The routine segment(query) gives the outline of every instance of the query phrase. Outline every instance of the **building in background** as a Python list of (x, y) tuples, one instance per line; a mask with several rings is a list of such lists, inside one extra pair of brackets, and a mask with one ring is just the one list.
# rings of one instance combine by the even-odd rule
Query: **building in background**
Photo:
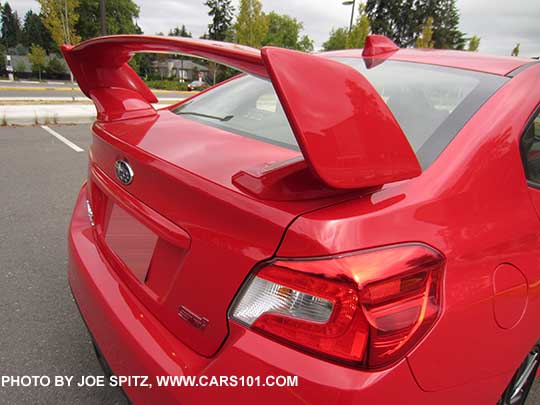
[(188, 59), (169, 59), (165, 60), (156, 60), (151, 63), (155, 73), (159, 75), (163, 78), (178, 78), (179, 80), (189, 82), (201, 78), (201, 73), (203, 80), (208, 77), (208, 68), (202, 64), (194, 62)]

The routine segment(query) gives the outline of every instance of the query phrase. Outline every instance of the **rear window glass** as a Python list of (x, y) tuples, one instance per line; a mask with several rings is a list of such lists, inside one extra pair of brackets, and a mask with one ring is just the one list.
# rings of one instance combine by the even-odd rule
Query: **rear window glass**
[[(421, 164), (424, 168), (430, 165), (477, 110), (497, 89), (509, 79), (504, 77), (471, 71), (408, 62), (388, 61), (368, 69), (363, 59), (357, 58), (339, 58), (338, 61), (347, 64), (361, 72), (377, 90), (396, 118), (407, 137)], [(296, 140), (270, 81), (249, 75), (245, 75), (222, 85), (177, 107), (174, 112), (187, 118), (193, 119), (239, 134), (290, 148), (299, 149)]]

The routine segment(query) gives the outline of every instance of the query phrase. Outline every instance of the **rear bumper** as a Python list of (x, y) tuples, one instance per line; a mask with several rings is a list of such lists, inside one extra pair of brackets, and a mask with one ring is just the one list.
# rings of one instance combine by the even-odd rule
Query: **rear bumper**
[[(471, 393), (463, 390), (436, 394), (421, 391), (415, 382), (405, 360), (391, 369), (379, 372), (364, 372), (325, 362), (276, 343), (231, 322), (229, 336), (220, 351), (212, 359), (200, 356), (176, 338), (144, 307), (122, 283), (101, 256), (95, 244), (85, 205), (87, 187), (83, 187), (77, 201), (69, 230), (69, 282), (82, 315), (109, 365), (117, 376), (147, 376), (152, 388), (126, 384), (122, 388), (134, 403), (204, 403), (218, 400), (222, 403), (243, 403), (249, 401), (261, 403), (375, 403), (380, 404), (413, 403), (453, 403), (462, 398), (471, 398)], [(220, 386), (192, 387), (158, 387), (156, 376), (259, 376), (262, 383), (269, 376), (298, 376), (298, 385), (293, 387)]]

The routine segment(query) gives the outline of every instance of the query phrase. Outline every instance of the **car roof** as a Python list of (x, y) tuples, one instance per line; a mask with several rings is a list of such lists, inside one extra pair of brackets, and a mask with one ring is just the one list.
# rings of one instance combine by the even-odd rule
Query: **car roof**
[[(373, 59), (393, 60), (428, 64), (475, 71), (504, 76), (525, 65), (539, 62), (532, 59), (504, 56), (489, 55), (476, 52), (434, 49), (419, 49), (407, 48), (379, 55)], [(362, 58), (362, 49), (349, 49), (345, 50), (333, 51), (319, 53), (321, 56), (332, 57), (353, 57)]]

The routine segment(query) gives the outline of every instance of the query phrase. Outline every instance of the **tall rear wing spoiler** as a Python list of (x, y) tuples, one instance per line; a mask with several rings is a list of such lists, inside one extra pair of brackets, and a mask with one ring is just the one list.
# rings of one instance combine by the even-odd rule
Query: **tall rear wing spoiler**
[(98, 114), (97, 121), (111, 121), (157, 114), (151, 104), (158, 101), (150, 89), (127, 63), (136, 52), (153, 52), (176, 53), (205, 58), (271, 81), (275, 89), (308, 166), (328, 186), (340, 189), (351, 189), (375, 186), (419, 176), (421, 169), (413, 150), (396, 120), (384, 101), (363, 75), (347, 65), (323, 57), (269, 46), (259, 50), (235, 44), (175, 37), (128, 35), (120, 35), (91, 39), (76, 46), (62, 45), (62, 52), (83, 93), (94, 101)]

